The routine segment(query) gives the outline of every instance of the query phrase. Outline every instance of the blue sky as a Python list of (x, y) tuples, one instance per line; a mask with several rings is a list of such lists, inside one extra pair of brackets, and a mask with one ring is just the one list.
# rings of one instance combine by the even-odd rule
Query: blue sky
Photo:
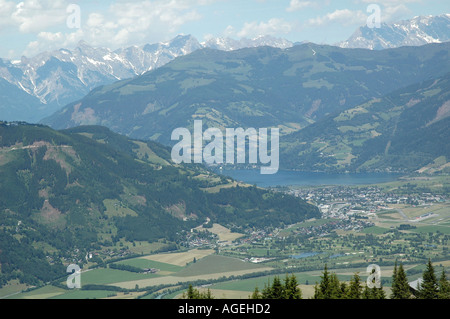
[(94, 46), (101, 46), (113, 49), (135, 45), (140, 45), (170, 40), (178, 34), (193, 34), (200, 42), (210, 37), (252, 38), (261, 35), (269, 35), (285, 38), (291, 41), (311, 41), (317, 43), (333, 44), (346, 39), (360, 26), (366, 24), (367, 18), (372, 12), (367, 11), (369, 4), (376, 4), (380, 9), (381, 22), (391, 22), (421, 15), (438, 15), (450, 12), (450, 0), (343, 0), (339, 1), (325, 0), (151, 0), (112, 0), (108, 1), (92, 0), (26, 0), (22, 1), (0, 0), (0, 58), (16, 59), (24, 55), (31, 57), (40, 52), (62, 48), (74, 48), (79, 41), (83, 40)]

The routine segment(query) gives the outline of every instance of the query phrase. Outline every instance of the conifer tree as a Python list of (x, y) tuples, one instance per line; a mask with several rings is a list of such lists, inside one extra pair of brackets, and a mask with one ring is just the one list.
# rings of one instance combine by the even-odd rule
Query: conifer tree
[[(186, 298), (189, 299), (198, 299), (199, 295), (198, 297), (198, 290), (194, 289), (192, 285), (190, 284), (187, 291), (187, 295)], [(185, 299), (184, 293), (183, 296)]]
[(190, 284), (188, 288), (187, 292), (183, 293), (182, 296), (183, 299), (214, 299), (209, 288), (208, 288), (207, 292), (201, 293), (198, 289), (192, 288), (194, 287)]
[(300, 289), (299, 289), (297, 280), (294, 274), (290, 276), (286, 275), (286, 277), (283, 284), (278, 276), (275, 276), (271, 285), (269, 279), (268, 282), (265, 286), (261, 294), (257, 286), (250, 298), (253, 299), (302, 299), (302, 294)]
[(316, 282), (315, 286), (314, 287), (314, 292), (313, 299), (324, 299), (319, 283)]
[(284, 289), (279, 277), (277, 276), (275, 276), (271, 289), (271, 299), (284, 299)]
[(250, 298), (251, 299), (262, 299), (262, 296), (260, 292), (259, 291), (258, 287), (256, 286), (254, 291)]
[(371, 288), (366, 285), (363, 291), (362, 295), (362, 299), (386, 299), (386, 295), (382, 286), (379, 288), (375, 287)]
[(445, 268), (444, 270), (443, 268), (441, 275), (438, 285), (439, 285), (439, 289), (438, 296), (439, 299), (450, 299), (450, 283), (446, 278)]
[(270, 283), (270, 279), (268, 279), (268, 282), (263, 289), (261, 295), (262, 299), (273, 299), (272, 288), (271, 284)]
[(399, 295), (398, 290), (398, 273), (397, 264), (397, 260), (395, 260), (395, 261), (392, 278), (391, 293), (391, 299), (399, 299), (398, 296)]
[(361, 282), (360, 277), (358, 273), (355, 273), (353, 277), (351, 279), (350, 284), (348, 290), (348, 298), (351, 299), (361, 299), (362, 295), (362, 291), (363, 289), (361, 285)]
[(372, 290), (366, 285), (365, 285), (362, 295), (362, 299), (373, 299), (372, 296)]
[(330, 275), (327, 268), (327, 264), (325, 264), (323, 274), (324, 275), (320, 276), (321, 279), (320, 284), (316, 284), (315, 289), (314, 299), (331, 299), (330, 286)]
[(345, 282), (341, 282), (340, 285), (339, 297), (337, 298), (341, 299), (348, 299), (348, 290), (349, 288)]
[[(364, 290), (362, 294), (362, 299), (386, 299), (386, 294), (383, 288), (382, 283), (380, 283), (380, 287), (379, 288), (375, 286), (373, 287), (368, 287), (370, 286), (366, 284)], [(375, 279), (371, 282), (375, 284)], [(397, 272), (397, 277), (398, 275), (398, 270)]]
[(391, 299), (407, 299), (411, 298), (411, 293), (409, 283), (405, 272), (402, 264), (401, 262), (397, 270), (397, 261), (395, 264), (393, 278)]
[(427, 266), (422, 277), (423, 281), (419, 289), (419, 298), (422, 299), (436, 299), (438, 296), (438, 285), (433, 266), (432, 265), (430, 258), (427, 264)]
[(300, 289), (298, 288), (298, 284), (296, 276), (292, 274), (291, 276), (286, 275), (285, 282), (285, 294), (284, 298), (287, 299), (302, 299), (302, 293)]
[(382, 284), (381, 283), (380, 288), (376, 288), (376, 287), (372, 289), (375, 289), (375, 298), (373, 299), (386, 299), (386, 294), (383, 288)]
[(341, 285), (339, 280), (336, 274), (334, 273), (333, 272), (330, 276), (329, 296), (329, 299), (341, 299), (342, 295)]

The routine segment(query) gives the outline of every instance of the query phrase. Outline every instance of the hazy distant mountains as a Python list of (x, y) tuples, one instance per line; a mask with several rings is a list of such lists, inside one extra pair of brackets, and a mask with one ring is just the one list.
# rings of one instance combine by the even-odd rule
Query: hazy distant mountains
[(395, 48), (403, 46), (417, 46), (432, 43), (440, 43), (450, 41), (450, 14), (444, 14), (439, 16), (422, 16), (416, 17), (410, 20), (406, 20), (389, 24), (382, 23), (380, 28), (370, 28), (367, 26), (360, 27), (349, 39), (338, 44), (342, 48), (363, 48), (376, 50), (390, 48)]
[(418, 83), (395, 91), (382, 97), (369, 100), (355, 107), (331, 114), (302, 130), (289, 135), (283, 138), (284, 147), (280, 155), (282, 162), (286, 167), (307, 170), (375, 171), (380, 170), (407, 171), (418, 170), (422, 172), (450, 172), (449, 160), (450, 156), (450, 80), (450, 72), (443, 76)]
[[(44, 52), (32, 58), (23, 57), (20, 61), (0, 60), (0, 114), (2, 120), (20, 120), (35, 122), (50, 115), (67, 104), (83, 97), (96, 87), (112, 83), (118, 80), (128, 79), (162, 66), (176, 58), (203, 48), (209, 48), (226, 51), (255, 47), (267, 46), (284, 49), (302, 43), (293, 43), (288, 40), (266, 36), (251, 39), (211, 38), (202, 43), (190, 35), (180, 35), (167, 42), (134, 46), (113, 51), (107, 48), (95, 48), (84, 42), (80, 42), (76, 48), (70, 50), (66, 48), (50, 52)], [(450, 14), (434, 17), (420, 17), (371, 29), (366, 26), (360, 28), (347, 40), (338, 45), (345, 48), (356, 48), (379, 49), (421, 45), (431, 43), (445, 42), (450, 40)]]
[(84, 96), (96, 87), (114, 82), (118, 80), (131, 78), (153, 69), (160, 67), (177, 57), (191, 53), (199, 49), (207, 47), (228, 51), (246, 47), (269, 46), (284, 48), (291, 47), (292, 43), (286, 40), (269, 37), (235, 40), (227, 38), (212, 38), (203, 43), (189, 35), (180, 35), (168, 42), (135, 46), (114, 51), (107, 48), (95, 48), (81, 41), (76, 48), (71, 50), (65, 49), (49, 52), (44, 52), (32, 58), (23, 57), (21, 61), (0, 60), (0, 112), (2, 120), (23, 120), (33, 122), (51, 114), (65, 105)]
[(191, 127), (194, 119), (203, 119), (205, 126), (222, 128), (233, 127), (279, 127), (282, 134), (287, 134), (305, 127), (330, 114), (353, 107), (373, 98), (379, 98), (397, 89), (450, 72), (450, 42), (416, 47), (407, 47), (385, 50), (344, 49), (339, 47), (310, 44), (298, 45), (285, 50), (267, 47), (251, 48), (227, 52), (209, 49), (202, 49), (188, 55), (180, 57), (161, 67), (134, 78), (97, 88), (81, 99), (73, 102), (43, 121), (55, 128), (60, 129), (84, 125), (103, 125), (121, 134), (140, 139), (150, 139), (169, 144), (172, 130), (179, 127)]

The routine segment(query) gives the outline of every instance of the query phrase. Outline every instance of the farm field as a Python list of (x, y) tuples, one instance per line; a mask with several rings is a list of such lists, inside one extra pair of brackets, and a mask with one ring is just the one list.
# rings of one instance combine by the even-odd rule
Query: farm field
[[(158, 254), (123, 260), (117, 263), (138, 267), (158, 266), (163, 274), (140, 274), (117, 269), (103, 268), (82, 272), (81, 279), (82, 285), (100, 285), (98, 289), (88, 290), (79, 289), (71, 290), (65, 288), (50, 285), (26, 292), (12, 295), (7, 298), (18, 299), (124, 299), (147, 298), (146, 290), (159, 285), (172, 285), (175, 290), (164, 295), (163, 299), (181, 298), (182, 293), (187, 289), (179, 284), (192, 282), (200, 289), (209, 289), (215, 298), (226, 299), (247, 299), (257, 286), (260, 291), (277, 275), (282, 281), (287, 274), (295, 274), (304, 299), (312, 298), (314, 291), (314, 285), (319, 282), (323, 269), (307, 271), (280, 271), (276, 274), (264, 275), (264, 271), (274, 270), (274, 267), (268, 267), (270, 263), (254, 264), (230, 257), (223, 256), (210, 253), (197, 261), (181, 266), (153, 260), (154, 259), (163, 260), (162, 256), (167, 254)], [(329, 268), (329, 272), (335, 272), (341, 281), (349, 282), (350, 278), (357, 272), (364, 283), (368, 275), (366, 267), (353, 267), (349, 265), (344, 268)], [(390, 295), (390, 282), (392, 275), (393, 266), (381, 266), (381, 278), (385, 292)], [(425, 265), (420, 263), (405, 265), (405, 270), (412, 273), (407, 277), (411, 281), (420, 277)], [(194, 256), (201, 257), (200, 250), (193, 250), (186, 252), (172, 254), (187, 260), (190, 252)], [(444, 267), (450, 267), (450, 259), (434, 263), (438, 271)], [(215, 280), (223, 278), (218, 282), (204, 286), (195, 284), (198, 280)], [(228, 276), (250, 275), (247, 279), (227, 279)], [(116, 289), (127, 289), (123, 291), (111, 291), (108, 287)], [(312, 256), (304, 258), (313, 260), (318, 256)], [(165, 256), (165, 260), (175, 261)], [(346, 258), (355, 258), (351, 254)]]
[[(269, 275), (260, 277), (241, 280), (234, 280), (210, 285), (207, 287), (199, 287), (200, 292), (209, 289), (215, 298), (236, 299), (247, 299), (253, 292), (256, 286), (261, 291), (268, 283), (272, 281), (275, 275)], [(308, 299), (314, 297), (314, 287), (317, 282), (320, 282), (320, 277), (323, 272), (318, 270), (316, 271), (299, 272), (294, 273), (301, 289), (303, 299)], [(336, 273), (340, 281), (346, 282), (348, 284), (354, 273), (358, 272), (363, 282), (367, 279), (366, 269), (360, 268), (350, 268), (348, 269), (328, 269), (332, 272)], [(393, 267), (383, 267), (381, 275), (382, 279), (388, 280), (391, 279)], [(390, 287), (388, 286), (383, 287), (383, 288), (387, 294), (390, 294)], [(281, 273), (278, 277), (283, 281), (286, 275)], [(180, 293), (170, 297), (177, 298), (181, 298), (181, 293)], [(414, 266), (411, 266), (404, 269), (412, 268)], [(287, 272), (286, 274), (291, 274)]]
[(14, 299), (84, 299), (123, 298), (135, 298), (143, 295), (146, 291), (136, 292), (122, 292), (112, 291), (107, 287), (129, 289), (143, 288), (161, 285), (174, 285), (181, 282), (216, 279), (223, 277), (236, 276), (271, 270), (272, 268), (250, 263), (236, 258), (214, 255), (212, 250), (199, 250), (195, 249), (190, 251), (170, 254), (157, 254), (127, 259), (116, 262), (116, 264), (144, 268), (155, 268), (159, 270), (155, 273), (146, 274), (117, 269), (105, 268), (97, 268), (81, 272), (81, 287), (88, 285), (98, 285), (99, 289), (88, 290), (78, 289), (73, 290), (63, 289), (66, 283), (61, 281), (61, 287), (50, 285), (20, 293), (20, 289), (4, 291), (1, 296)]
[[(81, 274), (82, 289), (68, 290), (64, 277), (60, 282), (22, 292), (26, 287), (18, 283), (0, 291), (0, 298), (21, 299), (133, 299), (138, 298), (151, 299), (158, 298), (167, 299), (180, 298), (190, 283), (201, 291), (209, 288), (214, 298), (235, 299), (247, 299), (257, 286), (260, 291), (277, 275), (282, 281), (286, 274), (295, 274), (304, 298), (311, 298), (314, 293), (314, 285), (320, 281), (324, 264), (328, 265), (330, 271), (336, 272), (340, 281), (348, 282), (357, 271), (363, 283), (367, 277), (366, 268), (369, 264), (379, 264), (382, 269), (382, 281), (385, 291), (389, 295), (394, 260), (403, 262), (410, 282), (421, 277), (427, 259), (431, 258), (439, 271), (450, 268), (450, 259), (448, 253), (448, 242), (450, 231), (450, 202), (436, 202), (422, 205), (402, 204), (390, 204), (371, 214), (364, 215), (361, 220), (371, 222), (358, 229), (350, 227), (340, 218), (311, 219), (282, 228), (261, 229), (243, 234), (235, 233), (216, 223), (210, 228), (197, 227), (197, 231), (207, 231), (213, 233), (216, 246), (160, 253), (151, 252), (163, 250), (165, 242), (117, 242), (117, 248), (126, 247), (133, 253), (132, 257), (124, 258), (90, 269), (95, 263), (87, 263)], [(134, 214), (118, 200), (104, 200), (110, 216)]]
[(214, 250), (210, 249), (200, 250), (202, 249), (195, 249), (187, 252), (173, 253), (165, 253), (145, 256), (144, 259), (152, 260), (158, 262), (165, 263), (173, 265), (182, 267), (189, 263), (193, 261), (193, 259), (199, 260), (205, 257), (214, 253)]
[(433, 203), (435, 204), (417, 206), (398, 204), (389, 205), (390, 210), (377, 213), (377, 218), (373, 220), (376, 226), (388, 229), (391, 227), (397, 227), (401, 224), (406, 224), (417, 227), (412, 231), (422, 233), (434, 232), (434, 233), (438, 231), (445, 234), (450, 234), (450, 203), (446, 202), (447, 203)]
[[(237, 239), (243, 236), (243, 234), (231, 232), (228, 228), (225, 227), (215, 223), (212, 228), (206, 229), (212, 233), (217, 235), (219, 239), (219, 242), (226, 242), (230, 243), (236, 239)], [(201, 230), (205, 230), (204, 228)]]
[(163, 284), (175, 284), (181, 282), (187, 282), (201, 280), (217, 279), (221, 277), (237, 276), (269, 270), (273, 269), (271, 267), (267, 267), (247, 262), (234, 258), (216, 255), (209, 255), (200, 260), (190, 264), (177, 272), (166, 276), (156, 276), (151, 278), (145, 279), (121, 281), (115, 282), (114, 285), (123, 288), (129, 289), (133, 288), (137, 285), (140, 287), (155, 286)]

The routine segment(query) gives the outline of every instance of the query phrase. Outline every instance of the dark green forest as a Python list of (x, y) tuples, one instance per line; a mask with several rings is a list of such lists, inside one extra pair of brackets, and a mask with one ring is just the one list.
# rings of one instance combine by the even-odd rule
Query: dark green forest
[[(163, 239), (175, 245), (180, 232), (204, 224), (208, 217), (212, 222), (240, 229), (270, 226), (277, 227), (320, 216), (318, 209), (295, 197), (272, 192), (254, 187), (233, 187), (221, 189), (218, 193), (205, 192), (204, 188), (232, 182), (233, 180), (218, 176), (197, 165), (174, 165), (170, 163), (170, 153), (167, 148), (154, 142), (143, 142), (152, 152), (151, 156), (137, 156), (139, 147), (134, 141), (101, 127), (91, 126), (62, 131), (56, 131), (44, 126), (1, 122), (0, 127), (0, 244), (1, 282), (16, 278), (29, 285), (48, 281), (65, 274), (62, 265), (63, 257), (67, 262), (77, 250), (79, 256), (91, 250), (113, 245), (122, 238), (128, 241), (145, 241), (152, 242)], [(105, 205), (105, 200), (114, 200), (127, 209), (126, 215), (112, 214)], [(170, 213), (170, 208), (176, 205), (184, 207), (185, 220)], [(52, 253), (45, 253), (41, 246), (51, 246)], [(199, 178), (200, 173), (207, 177)]]

